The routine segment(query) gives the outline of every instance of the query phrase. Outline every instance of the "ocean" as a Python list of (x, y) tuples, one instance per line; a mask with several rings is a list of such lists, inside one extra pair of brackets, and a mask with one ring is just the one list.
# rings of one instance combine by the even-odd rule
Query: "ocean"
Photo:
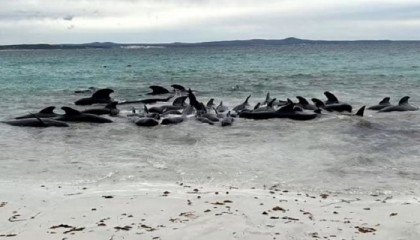
[[(245, 188), (262, 188), (273, 184), (298, 191), (332, 191), (347, 193), (391, 192), (395, 194), (420, 193), (420, 112), (382, 113), (367, 110), (363, 118), (327, 113), (312, 121), (298, 121), (279, 119), (257, 121), (237, 118), (232, 127), (212, 126), (200, 123), (193, 118), (179, 125), (144, 128), (136, 126), (125, 117), (132, 107), (141, 108), (141, 105), (122, 105), (120, 116), (110, 118), (115, 122), (108, 124), (76, 123), (67, 128), (23, 128), (0, 124), (0, 183), (10, 182), (43, 184), (50, 182), (69, 185), (143, 183), (149, 184), (182, 183)], [(197, 98), (204, 102), (214, 97), (216, 105), (221, 101), (231, 108), (240, 103), (251, 93), (251, 106), (264, 100), (268, 91), (272, 97), (296, 100), (296, 96), (324, 98), (323, 91), (331, 91), (342, 101), (352, 104), (354, 109), (377, 104), (383, 98), (389, 96), (395, 105), (401, 97), (408, 95), (412, 105), (420, 106), (420, 42), (351, 42), (345, 43), (242, 47), (238, 46), (120, 49), (44, 50), (22, 50), (0, 51), (0, 120), (6, 120), (53, 105), (61, 112), (60, 106), (74, 106), (74, 101), (90, 94), (75, 94), (75, 90), (91, 87), (108, 87), (116, 90), (111, 96), (118, 100), (144, 99), (150, 85), (161, 85), (169, 88), (175, 83), (197, 90)]]

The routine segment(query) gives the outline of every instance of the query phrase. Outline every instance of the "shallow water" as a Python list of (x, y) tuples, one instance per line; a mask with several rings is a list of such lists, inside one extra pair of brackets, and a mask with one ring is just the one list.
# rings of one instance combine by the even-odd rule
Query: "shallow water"
[[(128, 182), (176, 182), (247, 187), (278, 184), (299, 190), (330, 190), (348, 192), (392, 191), (397, 192), (419, 192), (420, 168), (420, 112), (394, 113), (378, 113), (367, 110), (364, 119), (328, 113), (313, 121), (272, 120), (260, 121), (237, 119), (232, 127), (208, 126), (191, 119), (177, 126), (161, 126), (151, 129), (137, 127), (124, 117), (112, 118), (113, 124), (72, 124), (68, 129), (54, 128), (41, 129), (13, 127), (0, 124), (0, 181), (59, 182), (73, 184)], [(240, 47), (87, 50), (0, 51), (0, 119), (9, 119), (16, 116), (38, 111), (45, 106), (72, 106), (74, 101), (84, 96), (73, 91), (93, 86), (114, 88), (114, 98), (119, 100), (136, 99), (148, 92), (147, 86), (154, 84), (168, 86), (177, 83), (199, 90), (197, 97), (204, 102), (213, 97), (231, 107), (241, 102), (250, 93), (252, 105), (263, 100), (267, 91), (274, 97), (282, 99), (298, 96), (325, 98), (321, 94), (326, 90), (333, 91), (341, 100), (352, 104), (356, 109), (363, 105), (374, 105), (387, 95), (394, 104), (403, 96), (410, 95), (412, 105), (420, 106), (420, 43), (351, 43), (341, 44)], [(131, 105), (123, 105), (121, 116), (131, 110)], [(239, 85), (239, 90), (231, 91), (235, 85)]]

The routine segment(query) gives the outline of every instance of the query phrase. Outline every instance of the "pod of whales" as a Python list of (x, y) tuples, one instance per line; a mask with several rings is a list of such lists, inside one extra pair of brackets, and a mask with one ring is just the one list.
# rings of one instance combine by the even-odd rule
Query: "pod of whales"
[[(166, 98), (152, 98), (129, 102), (133, 104), (142, 104), (144, 110), (137, 113), (134, 107), (130, 114), (121, 114), (117, 106), (121, 104), (128, 104), (127, 101), (120, 103), (111, 100), (110, 95), (114, 90), (107, 88), (99, 89), (90, 97), (81, 99), (75, 102), (76, 105), (107, 104), (98, 107), (79, 110), (68, 107), (62, 107), (64, 114), (54, 113), (55, 106), (49, 106), (37, 112), (19, 116), (12, 120), (1, 122), (12, 126), (35, 127), (67, 127), (69, 122), (109, 123), (113, 121), (98, 115), (105, 115), (127, 117), (137, 126), (148, 127), (163, 125), (174, 125), (182, 123), (192, 115), (196, 121), (212, 125), (220, 122), (219, 126), (231, 126), (236, 117), (255, 120), (272, 119), (311, 120), (333, 112), (348, 113), (345, 115), (363, 117), (366, 106), (361, 107), (356, 113), (352, 113), (353, 107), (349, 104), (341, 101), (332, 93), (328, 91), (323, 92), (327, 99), (323, 101), (312, 97), (313, 104), (301, 96), (296, 96), (297, 102), (287, 99), (287, 101), (279, 101), (275, 98), (271, 98), (268, 92), (264, 102), (257, 104), (252, 110), (250, 103), (251, 94), (240, 104), (236, 106), (231, 110), (220, 101), (219, 105), (215, 105), (215, 98), (209, 98), (206, 104), (199, 100), (191, 89), (186, 90), (182, 85), (171, 85), (176, 91)], [(420, 109), (408, 103), (409, 96), (404, 96), (397, 105), (391, 105), (389, 96), (385, 98), (377, 104), (366, 109), (382, 112), (395, 112), (414, 111)], [(173, 104), (159, 105), (153, 105), (159, 102), (166, 102), (175, 97)], [(156, 86), (152, 86), (152, 91), (169, 93)]]
[(400, 112), (405, 111), (415, 111), (419, 109), (418, 107), (415, 107), (409, 104), (408, 102), (409, 96), (406, 96), (402, 98), (401, 99), (398, 104), (399, 105), (393, 105), (387, 106), (378, 111), (381, 112), (392, 112), (396, 111)]

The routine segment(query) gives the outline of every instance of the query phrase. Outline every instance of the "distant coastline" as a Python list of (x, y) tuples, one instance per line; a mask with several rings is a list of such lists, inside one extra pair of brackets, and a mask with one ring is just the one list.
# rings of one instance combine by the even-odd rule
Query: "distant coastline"
[(125, 44), (109, 42), (97, 42), (81, 44), (27, 44), (5, 45), (0, 45), (0, 50), (23, 50), (46, 49), (106, 49), (125, 48), (129, 49), (140, 48), (166, 48), (170, 47), (174, 48), (179, 47), (206, 47), (229, 46), (267, 46), (284, 45), (307, 44), (326, 44), (349, 43), (382, 43), (405, 42), (420, 42), (411, 40), (407, 41), (379, 40), (344, 40), (340, 41), (320, 40), (310, 40), (291, 37), (290, 38), (280, 39), (261, 39), (241, 40), (219, 41), (188, 43), (177, 42), (171, 43), (157, 43), (151, 44), (139, 43)]

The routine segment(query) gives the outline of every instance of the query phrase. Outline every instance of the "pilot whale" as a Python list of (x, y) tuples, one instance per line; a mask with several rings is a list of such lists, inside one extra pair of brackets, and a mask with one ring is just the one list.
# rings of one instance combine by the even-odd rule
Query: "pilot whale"
[(41, 118), (51, 118), (59, 116), (59, 114), (54, 113), (55, 106), (50, 106), (43, 109), (37, 113), (32, 113), (25, 115), (14, 118), (17, 119), (34, 118), (38, 117)]
[(112, 102), (112, 101), (109, 95), (114, 92), (114, 90), (107, 88), (103, 89), (100, 89), (93, 93), (91, 97), (85, 98), (80, 99), (75, 102), (75, 105), (90, 105), (98, 103), (105, 103), (107, 104)]
[(2, 121), (2, 123), (3, 123), (14, 126), (29, 127), (66, 127), (70, 126), (67, 123), (48, 118), (42, 118), (34, 116), (33, 118), (27, 118), (14, 120), (8, 121)]
[(390, 102), (388, 101), (390, 101), (390, 97), (386, 97), (381, 101), (380, 101), (378, 105), (377, 105), (372, 106), (366, 109), (370, 110), (380, 110), (386, 107), (391, 106)]
[(287, 118), (295, 120), (311, 120), (317, 117), (319, 113), (313, 112), (306, 112), (299, 108), (295, 108), (295, 103), (293, 103), (289, 98), (288, 100), (288, 104), (275, 111), (258, 112), (244, 111), (239, 114), (239, 117), (244, 118), (259, 120), (263, 119), (282, 118)]
[(68, 122), (66, 121), (75, 122), (82, 122), (101, 123), (110, 123), (113, 121), (112, 120), (98, 116), (93, 114), (83, 113), (79, 111), (69, 107), (62, 107), (61, 109), (66, 112), (65, 113), (65, 114), (55, 118), (55, 120)]
[(419, 108), (413, 106), (408, 103), (409, 96), (404, 96), (406, 97), (401, 98), (398, 105), (385, 107), (378, 112), (385, 112), (402, 111), (414, 111), (419, 110)]

